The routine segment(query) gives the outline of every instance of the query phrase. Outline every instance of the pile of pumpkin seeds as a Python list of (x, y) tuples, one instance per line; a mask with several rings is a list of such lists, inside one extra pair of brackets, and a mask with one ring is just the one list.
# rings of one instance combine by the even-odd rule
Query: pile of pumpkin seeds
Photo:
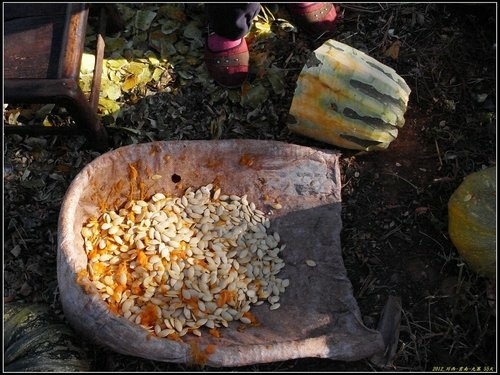
[(150, 200), (130, 200), (119, 210), (105, 212), (97, 218), (91, 218), (83, 225), (82, 233), (88, 258), (88, 273), (100, 296), (110, 307), (112, 311), (142, 326), (158, 336), (173, 338), (183, 336), (189, 332), (200, 337), (202, 333), (201, 328), (206, 326), (213, 335), (221, 327), (228, 327), (230, 321), (238, 321), (245, 324), (259, 324), (250, 311), (251, 305), (259, 305), (267, 301), (272, 311), (280, 307), (279, 298), (289, 284), (289, 280), (277, 276), (286, 263), (279, 256), (285, 247), (277, 232), (269, 233), (270, 222), (266, 215), (247, 199), (247, 195), (223, 195), (220, 188), (214, 189), (212, 183), (197, 189), (188, 188), (180, 198), (160, 193), (154, 194)]

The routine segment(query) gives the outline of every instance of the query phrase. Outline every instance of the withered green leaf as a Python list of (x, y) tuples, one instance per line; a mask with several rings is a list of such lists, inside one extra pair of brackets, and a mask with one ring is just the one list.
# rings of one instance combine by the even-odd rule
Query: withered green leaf
[(149, 29), (153, 20), (156, 17), (157, 13), (149, 10), (140, 10), (136, 12), (135, 19), (135, 27), (141, 31), (145, 31)]

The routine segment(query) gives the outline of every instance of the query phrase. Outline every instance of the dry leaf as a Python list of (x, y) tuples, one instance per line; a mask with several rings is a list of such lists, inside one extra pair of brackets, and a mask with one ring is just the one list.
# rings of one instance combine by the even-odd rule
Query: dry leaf
[(396, 41), (392, 43), (390, 47), (388, 48), (387, 49), (384, 54), (389, 57), (395, 60), (397, 60), (399, 56), (399, 54), (401, 43), (399, 40), (396, 40)]
[(136, 12), (135, 23), (135, 27), (140, 30), (145, 31), (149, 29), (153, 20), (156, 17), (157, 13), (152, 11), (146, 10), (140, 10)]
[(113, 82), (109, 80), (103, 80), (103, 81), (101, 85), (101, 95), (110, 99), (111, 100), (117, 100), (122, 96), (121, 91), (120, 84), (118, 83)]
[(284, 94), (285, 92), (285, 74), (284, 70), (277, 67), (273, 65), (269, 68), (267, 78), (271, 84), (273, 91), (277, 94)]
[(103, 115), (108, 115), (113, 114), (119, 111), (120, 107), (119, 103), (116, 102), (116, 101), (101, 97), (100, 99), (99, 97), (99, 113)]
[(171, 19), (182, 23), (187, 19), (186, 15), (184, 11), (180, 6), (179, 8), (179, 4), (175, 5), (171, 4), (173, 5), (168, 4), (170, 5), (161, 6), (159, 9), (158, 13), (162, 16), (166, 16), (166, 17)]
[(12, 250), (11, 249), (11, 253), (17, 258), (20, 254), (21, 252), (21, 248), (17, 243)]
[(95, 62), (95, 56), (92, 54), (87, 53), (83, 53), (82, 58), (80, 70), (81, 74), (89, 74), (93, 73)]
[(259, 84), (251, 87), (251, 84), (249, 90), (242, 91), (241, 101), (240, 103), (243, 107), (247, 107), (256, 108), (264, 102), (266, 101), (269, 96), (269, 92), (263, 85)]

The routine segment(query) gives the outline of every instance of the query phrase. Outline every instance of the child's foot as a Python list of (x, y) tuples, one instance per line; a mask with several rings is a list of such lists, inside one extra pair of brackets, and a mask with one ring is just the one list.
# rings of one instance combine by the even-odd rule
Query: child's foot
[(245, 38), (233, 41), (220, 36), (216, 34), (211, 34), (208, 38), (205, 50), (205, 63), (210, 76), (219, 84), (226, 87), (231, 88), (239, 87), (244, 82), (248, 75), (249, 67), (249, 52)]
[(299, 26), (314, 37), (318, 37), (323, 34), (334, 30), (334, 23), (337, 16), (335, 6), (331, 3), (296, 3), (288, 5), (289, 11), (293, 14)]

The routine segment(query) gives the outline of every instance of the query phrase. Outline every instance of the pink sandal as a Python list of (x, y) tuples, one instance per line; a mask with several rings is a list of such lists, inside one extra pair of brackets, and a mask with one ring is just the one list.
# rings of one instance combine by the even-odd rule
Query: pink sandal
[(310, 5), (304, 6), (300, 6), (296, 4), (292, 4), (288, 6), (289, 11), (294, 15), (296, 20), (300, 27), (313, 36), (319, 36), (324, 33), (333, 31), (334, 27), (334, 22), (337, 16), (335, 6), (331, 3), (311, 3)]
[(231, 88), (240, 87), (247, 77), (249, 69), (249, 53), (247, 44), (245, 38), (241, 38), (241, 42), (238, 46), (221, 51), (216, 52), (212, 51), (206, 45), (205, 50), (205, 63), (210, 76), (219, 84), (225, 87)]

